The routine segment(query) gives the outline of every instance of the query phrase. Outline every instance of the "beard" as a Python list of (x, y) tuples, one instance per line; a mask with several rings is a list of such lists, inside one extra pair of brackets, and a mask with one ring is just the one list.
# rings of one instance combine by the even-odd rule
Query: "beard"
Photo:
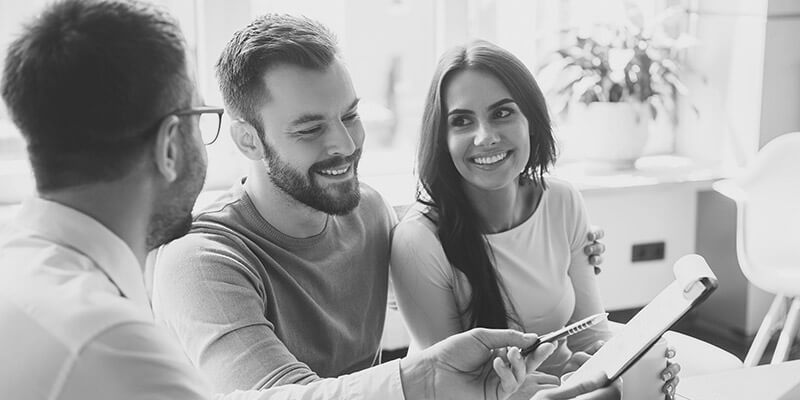
[(148, 251), (152, 250), (175, 239), (183, 236), (189, 232), (192, 221), (192, 209), (201, 190), (206, 176), (206, 165), (201, 154), (201, 150), (187, 139), (187, 136), (182, 134), (182, 153), (186, 155), (181, 166), (179, 176), (164, 194), (156, 206), (156, 210), (150, 219), (148, 226), (148, 234), (146, 240), (146, 244)]
[[(361, 154), (361, 149), (357, 149), (354, 153), (346, 157), (335, 157), (313, 164), (305, 175), (280, 158), (270, 147), (264, 144), (266, 151), (266, 161), (269, 168), (269, 178), (274, 185), (297, 201), (309, 207), (330, 215), (344, 215), (348, 214), (357, 207), (360, 201), (360, 194), (357, 170)], [(339, 166), (345, 163), (350, 164), (353, 171), (353, 177), (349, 180), (332, 184), (325, 188), (320, 185), (315, 178), (318, 171)]]

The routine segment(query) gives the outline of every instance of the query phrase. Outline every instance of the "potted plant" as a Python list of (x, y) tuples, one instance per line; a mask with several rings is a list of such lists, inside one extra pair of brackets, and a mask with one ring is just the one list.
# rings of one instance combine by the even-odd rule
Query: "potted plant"
[[(673, 39), (657, 23), (646, 29), (629, 22), (621, 26), (597, 25), (589, 29), (566, 31), (568, 43), (548, 57), (539, 72), (552, 112), (563, 120), (579, 138), (574, 138), (586, 149), (581, 156), (586, 159), (611, 163), (628, 167), (640, 156), (647, 142), (649, 129), (653, 121), (660, 121), (674, 127), (678, 118), (677, 105), (679, 98), (688, 92), (680, 76), (687, 70), (680, 59), (681, 51), (694, 43), (685, 33)], [(676, 14), (675, 10), (670, 10), (667, 16)], [(657, 20), (662, 23), (666, 16)]]

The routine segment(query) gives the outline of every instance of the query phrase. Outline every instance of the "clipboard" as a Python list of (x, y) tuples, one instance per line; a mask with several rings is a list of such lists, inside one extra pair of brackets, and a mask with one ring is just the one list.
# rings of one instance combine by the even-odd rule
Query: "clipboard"
[(576, 386), (603, 371), (611, 383), (619, 377), (647, 352), (660, 337), (683, 316), (706, 299), (718, 286), (717, 278), (703, 258), (695, 253), (681, 257), (673, 266), (675, 280), (661, 292), (629, 321), (624, 327), (564, 382), (565, 386)]

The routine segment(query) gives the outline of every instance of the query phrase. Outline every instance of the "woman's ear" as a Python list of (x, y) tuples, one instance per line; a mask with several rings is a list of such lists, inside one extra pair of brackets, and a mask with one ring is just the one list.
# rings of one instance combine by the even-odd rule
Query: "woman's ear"
[(158, 171), (167, 182), (172, 182), (176, 180), (178, 176), (178, 169), (181, 146), (180, 145), (180, 121), (177, 116), (171, 115), (163, 120), (159, 126), (154, 145), (153, 144), (154, 160)]
[(264, 146), (257, 129), (247, 122), (242, 120), (234, 120), (231, 124), (231, 136), (233, 141), (242, 153), (250, 160), (259, 160), (264, 158), (265, 156)]

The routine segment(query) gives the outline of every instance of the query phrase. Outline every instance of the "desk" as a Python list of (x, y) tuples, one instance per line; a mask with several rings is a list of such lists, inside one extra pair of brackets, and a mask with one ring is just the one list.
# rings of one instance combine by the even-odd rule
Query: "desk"
[(688, 377), (680, 381), (676, 398), (683, 400), (731, 400), (742, 399), (773, 400), (793, 400), (800, 399), (800, 359), (779, 364), (732, 370), (712, 374)]

